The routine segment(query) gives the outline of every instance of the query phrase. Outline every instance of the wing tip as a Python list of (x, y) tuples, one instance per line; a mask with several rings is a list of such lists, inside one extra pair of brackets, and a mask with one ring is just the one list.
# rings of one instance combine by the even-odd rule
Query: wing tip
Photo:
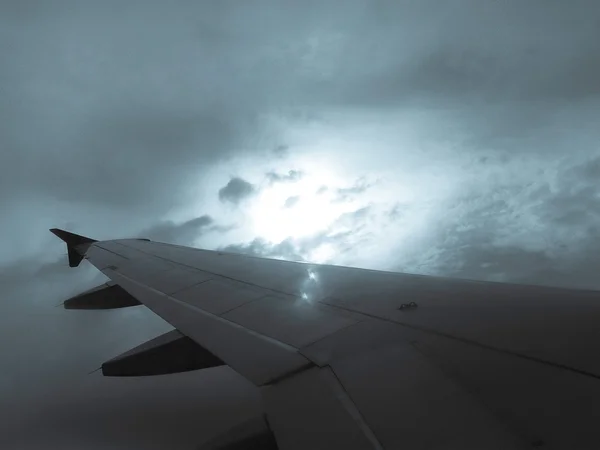
[(64, 230), (57, 228), (51, 228), (48, 230), (69, 245), (75, 246), (78, 245), (97, 242), (97, 240), (84, 236), (80, 235)]
[(58, 228), (50, 228), (49, 231), (66, 243), (67, 247), (70, 267), (77, 267), (83, 258), (84, 255), (89, 246), (98, 241), (88, 237), (69, 232)]

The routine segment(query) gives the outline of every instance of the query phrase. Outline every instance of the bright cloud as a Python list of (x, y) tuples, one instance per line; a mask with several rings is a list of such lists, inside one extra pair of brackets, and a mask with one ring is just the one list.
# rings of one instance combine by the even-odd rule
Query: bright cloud
[[(354, 210), (358, 207), (355, 202), (339, 203), (333, 203), (330, 195), (316, 195), (317, 189), (327, 180), (318, 176), (308, 177), (297, 182), (284, 185), (280, 184), (266, 189), (258, 195), (256, 199), (250, 207), (250, 227), (255, 235), (266, 239), (272, 242), (279, 242), (287, 238), (302, 238), (326, 230), (340, 215)], [(293, 202), (288, 200), (294, 198)]]

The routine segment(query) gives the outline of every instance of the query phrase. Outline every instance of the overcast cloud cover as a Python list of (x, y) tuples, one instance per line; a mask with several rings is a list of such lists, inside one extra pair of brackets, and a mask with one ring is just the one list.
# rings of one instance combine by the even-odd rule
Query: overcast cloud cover
[[(484, 279), (599, 288), (600, 253), (600, 5), (597, 1), (367, 0), (115, 2), (21, 0), (0, 2), (0, 296), (1, 337), (0, 412), (1, 417), (0, 448), (133, 448), (137, 430), (150, 430), (138, 448), (163, 448), (170, 438), (183, 448), (192, 448), (225, 423), (200, 429), (182, 419), (156, 431), (157, 416), (140, 414), (154, 408), (172, 417), (238, 421), (256, 410), (256, 396), (246, 383), (227, 369), (144, 380), (139, 384), (87, 374), (108, 359), (170, 328), (143, 308), (95, 313), (65, 311), (54, 306), (65, 298), (103, 280), (90, 266), (68, 270), (64, 246), (46, 230), (57, 226), (99, 239), (140, 236), (174, 243), (373, 268)], [(221, 389), (226, 399), (212, 416), (219, 399), (206, 393)], [(116, 416), (138, 417), (122, 426)], [(79, 433), (70, 433), (70, 423), (76, 423)]]

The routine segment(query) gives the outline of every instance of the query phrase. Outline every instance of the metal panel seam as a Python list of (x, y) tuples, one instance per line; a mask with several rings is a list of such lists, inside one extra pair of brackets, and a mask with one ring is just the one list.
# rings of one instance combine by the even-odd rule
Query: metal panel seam
[(120, 257), (128, 260), (132, 260), (128, 257), (120, 254), (110, 250), (100, 245), (103, 242), (100, 242), (92, 244), (105, 251)]
[(435, 355), (435, 351), (427, 350), (417, 341), (413, 341), (406, 343), (421, 355), (434, 367), (438, 370), (449, 380), (461, 388), (465, 393), (485, 410), (489, 412), (499, 423), (503, 425), (509, 430), (516, 435), (526, 444), (533, 440), (528, 438), (527, 434), (517, 422), (506, 413), (502, 414), (498, 409), (494, 409), (491, 405), (487, 403), (466, 383), (456, 374), (452, 367), (439, 361), (439, 357)]
[(389, 318), (375, 315), (371, 313), (360, 312), (338, 305), (330, 303), (322, 302), (327, 305), (342, 310), (361, 314), (370, 318), (427, 333), (439, 336), (460, 342), (472, 345), (489, 350), (550, 366), (557, 368), (566, 370), (597, 379), (600, 379), (600, 375), (563, 364), (557, 363), (533, 356), (523, 354), (510, 350), (496, 347), (469, 339), (439, 331), (426, 327), (405, 323)]
[[(270, 291), (271, 292), (288, 296), (291, 296), (296, 298), (300, 298), (300, 296), (295, 294), (266, 287), (255, 284), (235, 278), (195, 267), (190, 265), (161, 256), (156, 255), (128, 246), (124, 244), (120, 244), (129, 248), (137, 250), (145, 254), (162, 260), (205, 273), (222, 278), (241, 283), (258, 288)], [(189, 249), (192, 247), (181, 247)]]
[(371, 443), (376, 450), (384, 450), (383, 446), (380, 442), (360, 411), (344, 387), (341, 381), (331, 366), (327, 365), (321, 369), (329, 372), (333, 376), (334, 380), (330, 380), (330, 384), (336, 396), (340, 401), (343, 406), (354, 420), (365, 436)]
[(231, 312), (237, 309), (250, 304), (259, 300), (261, 300), (271, 295), (273, 295), (268, 293), (258, 298), (257, 298), (241, 304), (231, 308), (219, 314), (219, 316), (222, 316)]
[(319, 338), (304, 345), (299, 349), (299, 353), (319, 367), (326, 367), (328, 364), (321, 365), (317, 362), (313, 360), (313, 358), (308, 355), (304, 354), (304, 349), (326, 338), (329, 338), (337, 333), (347, 329), (348, 328), (359, 324), (365, 321), (365, 319), (361, 319), (353, 323), (348, 324), (339, 329), (325, 335)]
[(165, 293), (165, 295), (167, 295), (171, 296), (179, 293), (186, 290), (191, 289), (197, 286), (210, 281), (213, 281), (212, 277), (211, 279), (204, 280), (189, 286), (186, 286), (168, 294)]
[(273, 345), (275, 345), (290, 352), (299, 353), (295, 347), (268, 336), (247, 328), (239, 324), (208, 312), (188, 303), (172, 297), (171, 296), (144, 284), (123, 274), (116, 272), (118, 276), (122, 277), (133, 283), (157, 294), (166, 297), (171, 301), (185, 308), (191, 309), (204, 316), (225, 324), (234, 328), (240, 329), (247, 333), (256, 337)]

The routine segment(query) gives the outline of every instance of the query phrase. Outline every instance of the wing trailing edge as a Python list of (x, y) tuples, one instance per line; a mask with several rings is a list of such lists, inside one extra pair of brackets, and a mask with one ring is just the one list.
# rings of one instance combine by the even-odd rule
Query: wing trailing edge
[(141, 305), (141, 303), (118, 285), (110, 282), (91, 289), (68, 299), (63, 303), (64, 309), (93, 310), (113, 309)]
[(104, 376), (120, 377), (133, 376), (146, 376), (170, 374), (215, 367), (225, 365), (224, 362), (204, 348), (176, 330), (172, 330), (102, 364), (101, 368)]

